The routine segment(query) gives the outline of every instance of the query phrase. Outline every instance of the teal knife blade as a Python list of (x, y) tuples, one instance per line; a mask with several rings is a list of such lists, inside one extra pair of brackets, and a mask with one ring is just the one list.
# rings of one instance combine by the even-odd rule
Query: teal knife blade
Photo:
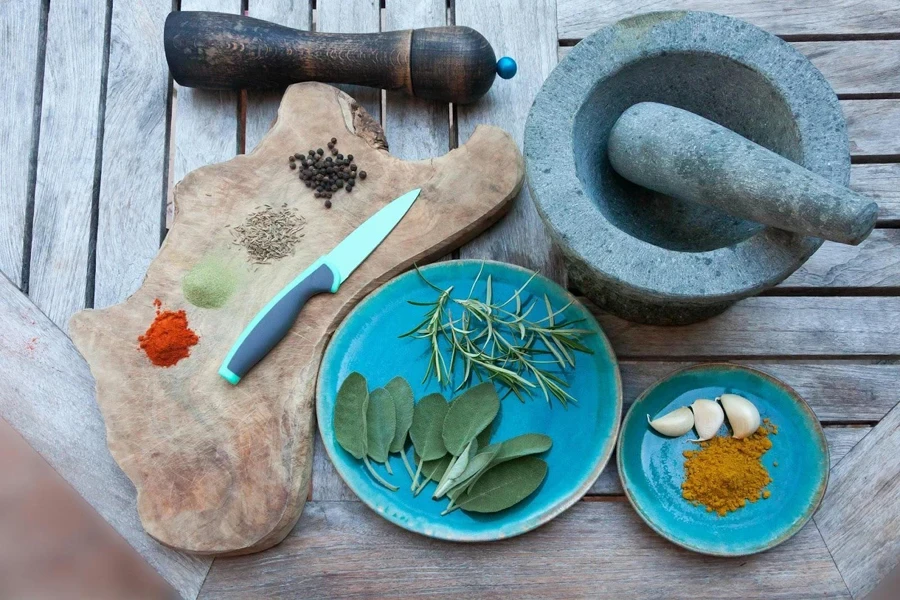
[(353, 272), (380, 244), (403, 218), (419, 195), (421, 189), (415, 189), (394, 200), (371, 216), (353, 231), (331, 251), (318, 259), (276, 295), (254, 318), (241, 334), (230, 350), (219, 370), (219, 374), (232, 384), (236, 384), (285, 337), (308, 299), (314, 295), (326, 292), (335, 293)]

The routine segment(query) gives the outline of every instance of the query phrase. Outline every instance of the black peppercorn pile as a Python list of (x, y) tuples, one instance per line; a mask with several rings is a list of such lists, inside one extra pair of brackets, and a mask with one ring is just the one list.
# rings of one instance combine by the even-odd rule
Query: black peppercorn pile
[(325, 208), (332, 208), (331, 197), (341, 189), (350, 194), (357, 183), (357, 177), (361, 180), (366, 179), (366, 172), (358, 169), (352, 154), (345, 156), (338, 151), (336, 138), (331, 138), (327, 145), (329, 156), (325, 156), (326, 151), (321, 148), (314, 150), (310, 149), (306, 155), (296, 153), (288, 157), (290, 170), (299, 170), (299, 178), (309, 188), (314, 189), (316, 198), (325, 198)]

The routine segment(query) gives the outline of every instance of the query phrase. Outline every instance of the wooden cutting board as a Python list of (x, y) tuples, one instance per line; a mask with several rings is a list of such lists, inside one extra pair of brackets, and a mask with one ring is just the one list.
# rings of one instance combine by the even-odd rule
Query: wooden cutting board
[[(309, 491), (315, 423), (313, 396), (322, 353), (331, 333), (351, 308), (373, 289), (414, 264), (437, 259), (477, 235), (502, 216), (521, 186), (525, 167), (511, 136), (494, 127), (479, 126), (466, 144), (440, 158), (406, 163), (389, 155), (381, 127), (351, 98), (332, 86), (307, 82), (289, 87), (284, 96), (275, 124), (253, 152), (188, 173), (175, 189), (175, 222), (140, 289), (123, 303), (106, 309), (81, 311), (72, 318), (69, 331), (96, 379), (97, 399), (106, 422), (110, 452), (138, 490), (137, 509), (146, 532), (165, 545), (202, 554), (243, 554), (262, 550), (280, 542), (298, 520)], [(418, 186), (422, 194), (393, 232), (341, 287), (337, 295), (322, 294), (310, 300), (285, 340), (235, 387), (216, 374), (222, 360), (247, 323), (287, 283), (389, 201)], [(250, 264), (243, 246), (235, 245), (230, 230), (263, 204), (293, 208), (306, 220), (305, 235), (291, 256), (264, 265)], [(288, 169), (288, 154), (325, 146), (331, 138), (369, 174), (351, 193), (337, 192), (330, 210)], [(184, 310), (199, 339), (188, 357), (168, 368), (154, 366), (137, 343), (155, 317), (154, 299), (159, 299), (164, 310)], [(239, 287), (220, 309), (196, 308), (183, 298), (181, 280), (194, 265), (211, 256), (225, 261), (238, 273)]]

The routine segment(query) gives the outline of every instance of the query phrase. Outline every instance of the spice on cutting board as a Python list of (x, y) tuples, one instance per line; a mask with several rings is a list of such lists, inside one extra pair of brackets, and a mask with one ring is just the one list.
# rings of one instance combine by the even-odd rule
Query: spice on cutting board
[(327, 144), (327, 151), (320, 148), (314, 150), (310, 149), (306, 155), (298, 152), (288, 156), (288, 163), (290, 171), (298, 171), (300, 180), (304, 182), (305, 186), (314, 190), (314, 197), (325, 199), (324, 208), (331, 208), (332, 204), (331, 198), (341, 189), (350, 194), (357, 183), (357, 173), (360, 180), (366, 179), (367, 172), (359, 170), (352, 154), (345, 156), (339, 152), (336, 138), (332, 137)]
[(197, 307), (213, 309), (222, 307), (230, 297), (237, 286), (238, 278), (235, 272), (222, 260), (214, 256), (209, 256), (197, 263), (182, 279), (182, 291), (186, 300)]
[(155, 299), (153, 304), (156, 309), (155, 319), (144, 334), (138, 337), (139, 344), (153, 364), (162, 367), (170, 367), (190, 355), (190, 347), (198, 344), (199, 338), (189, 327), (185, 310), (171, 311), (162, 311), (160, 299)]
[(685, 479), (682, 485), (682, 496), (692, 504), (705, 506), (707, 511), (723, 516), (761, 498), (766, 499), (770, 497), (770, 492), (764, 489), (772, 480), (760, 458), (773, 446), (769, 435), (777, 435), (777, 428), (767, 420), (752, 435), (743, 439), (721, 436), (702, 442), (699, 449), (685, 451)]
[(252, 263), (267, 264), (272, 260), (280, 259), (293, 254), (295, 246), (304, 236), (305, 219), (296, 213), (296, 209), (288, 208), (286, 202), (280, 209), (274, 209), (269, 205), (258, 206), (256, 212), (249, 214), (243, 224), (231, 229), (234, 239), (233, 243), (245, 247)]

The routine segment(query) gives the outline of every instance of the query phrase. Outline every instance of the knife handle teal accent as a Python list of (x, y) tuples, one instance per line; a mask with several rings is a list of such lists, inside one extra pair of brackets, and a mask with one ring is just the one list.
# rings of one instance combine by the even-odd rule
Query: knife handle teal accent
[(326, 292), (336, 292), (340, 284), (340, 274), (324, 260), (320, 258), (283, 289), (259, 312), (245, 329), (228, 354), (219, 370), (219, 374), (228, 381), (235, 385), (287, 335), (304, 305), (311, 296)]

